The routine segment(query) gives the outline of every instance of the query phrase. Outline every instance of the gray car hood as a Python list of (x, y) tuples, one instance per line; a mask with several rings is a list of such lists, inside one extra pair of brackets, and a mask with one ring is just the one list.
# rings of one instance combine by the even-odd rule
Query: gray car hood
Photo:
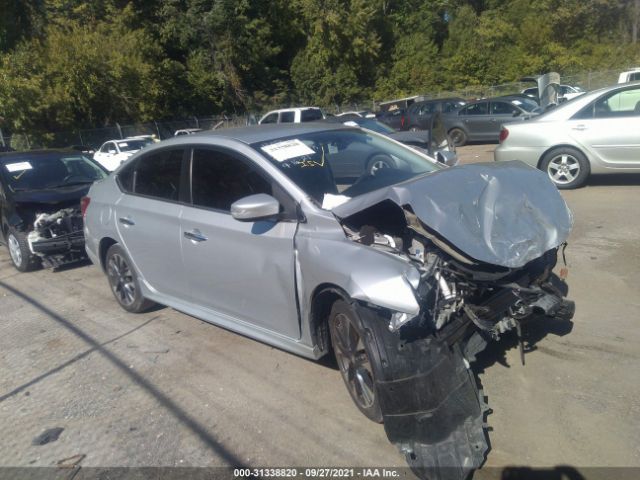
[(478, 261), (510, 268), (518, 268), (537, 258), (550, 249), (559, 246), (567, 239), (573, 224), (573, 217), (564, 200), (546, 174), (519, 161), (483, 163), (452, 167), (367, 193), (354, 198), (331, 210), (339, 218), (345, 218), (385, 200), (390, 200), (400, 206), (409, 205), (421, 222), (462, 252)]

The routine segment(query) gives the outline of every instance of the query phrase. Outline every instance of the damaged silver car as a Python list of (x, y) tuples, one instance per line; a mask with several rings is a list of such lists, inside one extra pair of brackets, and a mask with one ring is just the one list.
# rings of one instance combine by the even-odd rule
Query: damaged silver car
[(85, 237), (88, 256), (105, 271), (115, 298), (128, 311), (141, 312), (155, 301), (291, 352), (316, 359), (333, 352), (349, 393), (358, 409), (371, 420), (384, 423), (385, 432), (415, 470), (432, 477), (463, 478), (482, 464), (489, 449), (483, 421), (487, 409), (470, 368), (477, 354), (509, 330), (519, 331), (532, 318), (553, 321), (571, 319), (574, 308), (550, 277), (572, 226), (572, 214), (545, 174), (520, 162), (466, 165), (448, 168), (425, 155), (374, 132), (339, 125), (307, 124), (264, 126), (203, 133), (177, 138), (149, 147), (133, 157), (108, 178), (93, 185), (86, 199)]
[(35, 151), (0, 154), (0, 239), (8, 248), (11, 260), (16, 269), (23, 272), (33, 270), (41, 266), (55, 268), (86, 258), (81, 210), (81, 200), (86, 194), (93, 181), (105, 178), (108, 174), (101, 166), (76, 151), (56, 150)]

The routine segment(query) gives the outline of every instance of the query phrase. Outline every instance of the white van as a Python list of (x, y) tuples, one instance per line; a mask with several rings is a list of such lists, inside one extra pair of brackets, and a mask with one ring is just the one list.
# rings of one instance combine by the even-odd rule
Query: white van
[(259, 120), (258, 124), (281, 123), (298, 123), (322, 120), (325, 116), (322, 110), (317, 107), (302, 107), (298, 108), (293, 108), (281, 109), (268, 112)]

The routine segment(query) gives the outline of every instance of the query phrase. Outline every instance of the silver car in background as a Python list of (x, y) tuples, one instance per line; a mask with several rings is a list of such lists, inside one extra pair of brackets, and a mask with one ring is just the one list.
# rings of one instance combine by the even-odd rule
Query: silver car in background
[(495, 161), (519, 160), (545, 171), (558, 188), (565, 189), (575, 188), (584, 185), (590, 174), (623, 173), (640, 173), (640, 82), (600, 89), (584, 94), (524, 123), (510, 123), (504, 126), (500, 135), (500, 144), (495, 151)]
[[(488, 342), (542, 314), (563, 321), (573, 316), (573, 305), (551, 281), (550, 273), (572, 225), (572, 214), (547, 176), (519, 162), (479, 164), (448, 168), (423, 154), (375, 132), (332, 123), (270, 125), (184, 135), (143, 149), (106, 179), (93, 185), (84, 203), (86, 247), (91, 260), (106, 272), (115, 299), (129, 312), (141, 312), (156, 302), (313, 360), (332, 352), (354, 403), (365, 416), (383, 424), (390, 441), (399, 447), (413, 468), (451, 469), (454, 478), (464, 478), (483, 463), (488, 447), (483, 419), (487, 409), (469, 365)], [(350, 164), (341, 178), (333, 175), (340, 163)], [(370, 168), (378, 161), (385, 168)]]

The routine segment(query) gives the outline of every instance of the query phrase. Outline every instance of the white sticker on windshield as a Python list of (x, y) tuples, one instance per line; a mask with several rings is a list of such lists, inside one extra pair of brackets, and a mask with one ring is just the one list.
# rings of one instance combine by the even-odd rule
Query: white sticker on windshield
[(33, 168), (31, 164), (28, 162), (17, 162), (19, 163), (6, 164), (5, 166), (9, 173), (10, 172), (15, 172), (29, 170)]
[(301, 141), (297, 139), (293, 139), (264, 146), (260, 148), (280, 163), (290, 159), (306, 155), (312, 155), (316, 153)]
[(129, 146), (128, 143), (124, 142), (120, 142), (119, 141), (118, 146), (122, 147), (126, 147)]

